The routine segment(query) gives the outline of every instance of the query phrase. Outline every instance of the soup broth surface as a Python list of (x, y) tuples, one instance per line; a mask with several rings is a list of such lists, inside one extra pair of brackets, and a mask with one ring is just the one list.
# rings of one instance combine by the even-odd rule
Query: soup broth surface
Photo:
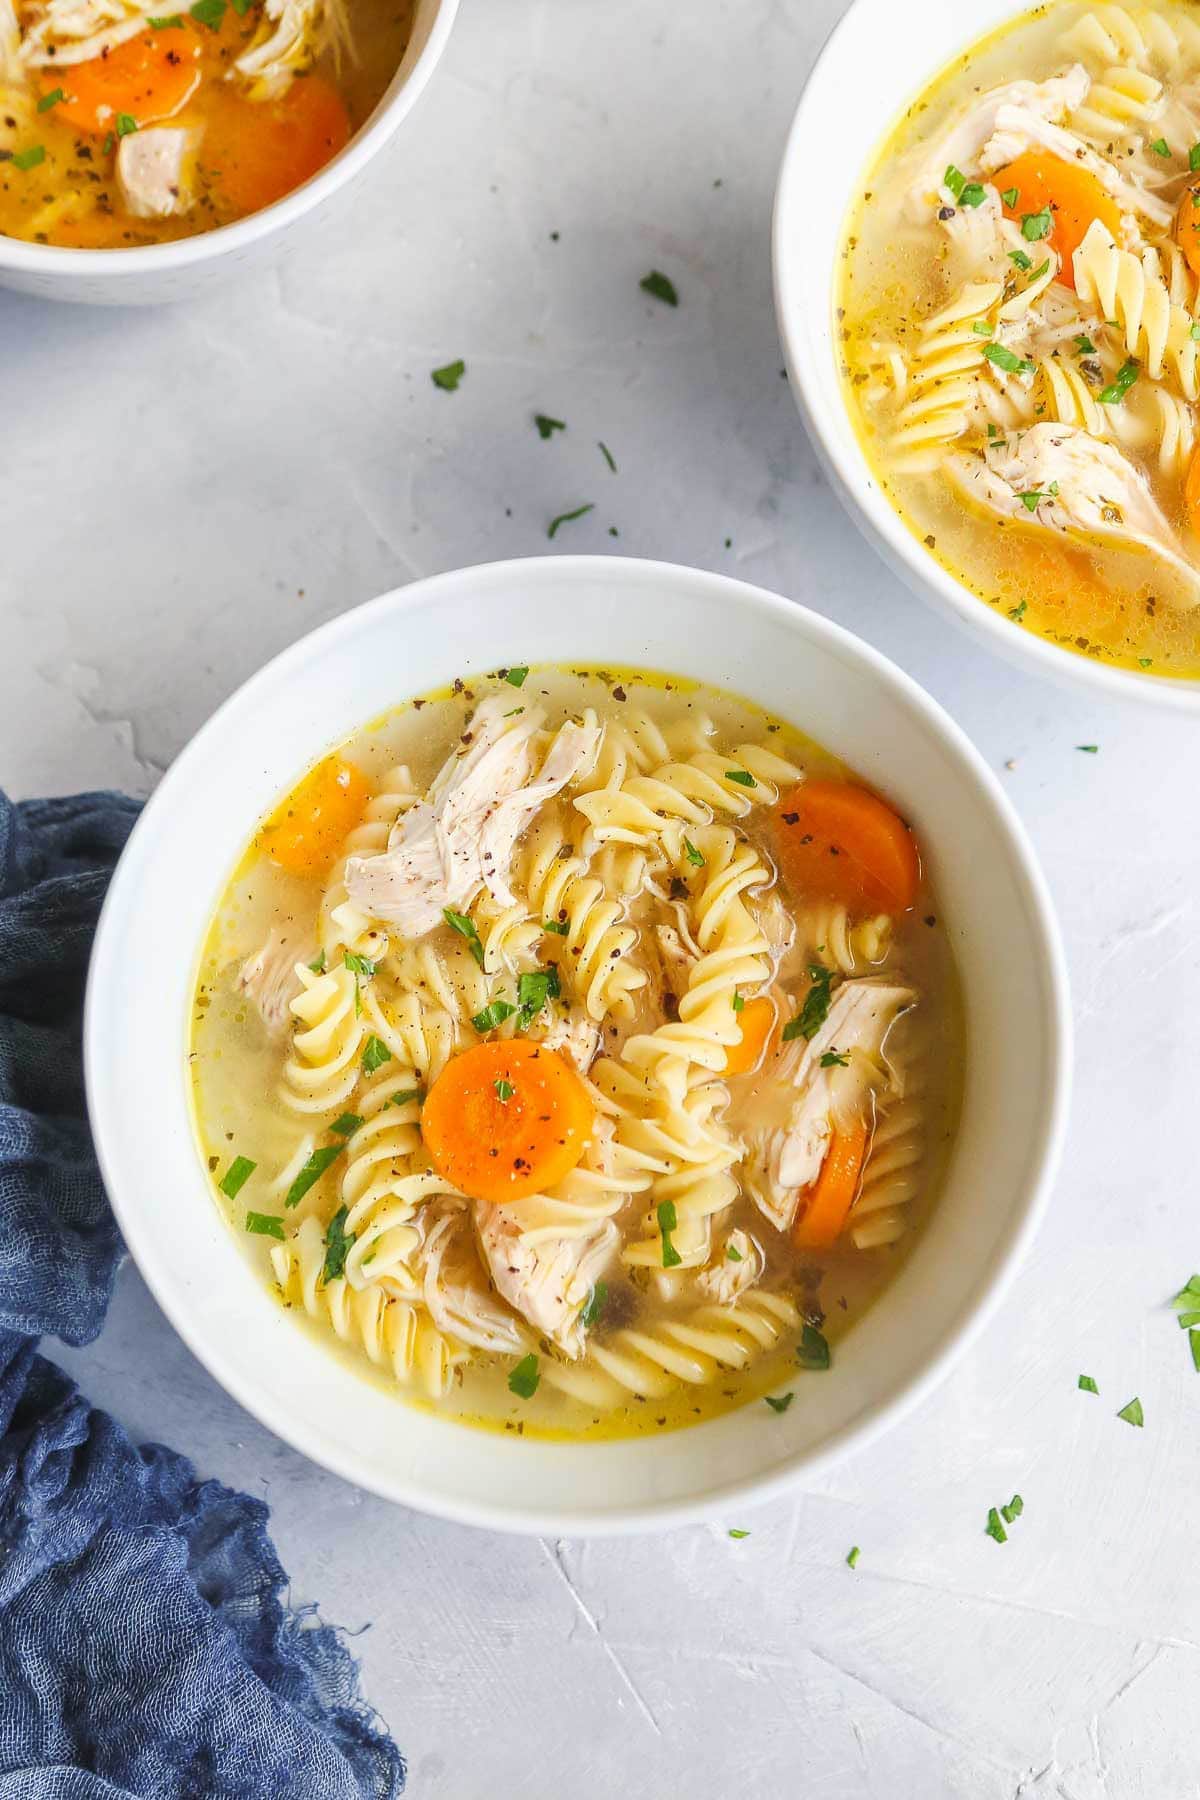
[[(501, 671), (403, 705), (359, 732), (305, 777), (258, 831), (223, 892), (199, 961), (190, 1052), (196, 1127), (216, 1201), (240, 1249), (299, 1327), (403, 1398), (478, 1426), (546, 1436), (618, 1436), (679, 1427), (770, 1393), (781, 1407), (796, 1403), (904, 1260), (935, 1197), (957, 1117), (962, 1057), (961, 1013), (946, 930), (924, 878), (889, 911), (874, 890), (803, 876), (814, 841), (790, 806), (797, 793), (878, 808), (905, 858), (905, 826), (837, 762), (787, 723), (727, 694), (655, 674), (552, 669)], [(429, 804), (464, 780), (470, 758), (490, 744), (485, 810), (508, 781), (495, 761), (525, 733), (526, 789), (583, 742), (587, 755), (559, 791), (534, 803), (488, 877), (511, 883), (511, 903), (480, 886), (421, 931), (372, 913), (363, 899)], [(542, 1190), (494, 1198), (494, 1168), (506, 1165), (513, 1112), (548, 1058), (555, 1122), (546, 1137), (538, 1098), (529, 1130), (556, 1168)], [(793, 1190), (781, 1143), (813, 1146), (832, 1215), (806, 1240), (821, 1183)], [(475, 1057), (538, 1054), (472, 1090), (462, 1073)], [(864, 1008), (839, 1042), (821, 1038), (852, 998)], [(857, 1141), (866, 1163), (828, 1174)], [(577, 1115), (583, 1152), (563, 1148)], [(797, 1136), (794, 1115), (806, 1095), (811, 1116)], [(797, 1086), (797, 1066), (808, 1052), (810, 1082)]]

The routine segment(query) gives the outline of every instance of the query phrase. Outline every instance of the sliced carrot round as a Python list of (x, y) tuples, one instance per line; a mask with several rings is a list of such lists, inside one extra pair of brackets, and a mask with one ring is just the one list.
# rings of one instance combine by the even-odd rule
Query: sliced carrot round
[(358, 768), (335, 755), (316, 766), (297, 786), (267, 822), (260, 835), (259, 845), (278, 865), (301, 877), (322, 877), (337, 856), (348, 833), (359, 820), (371, 790), (367, 779)]
[(989, 179), (1000, 193), (1006, 215), (1018, 221), (1034, 217), (1050, 209), (1051, 231), (1029, 241), (1028, 252), (1036, 262), (1043, 242), (1052, 245), (1061, 260), (1059, 280), (1074, 289), (1073, 254), (1093, 221), (1099, 219), (1116, 238), (1120, 233), (1120, 213), (1118, 205), (1094, 174), (1082, 165), (1038, 150), (1029, 150), (995, 172)]
[(742, 1035), (740, 1041), (730, 1046), (726, 1052), (725, 1073), (731, 1075), (745, 1074), (755, 1068), (761, 1057), (775, 1025), (777, 1014), (775, 1002), (767, 995), (761, 995), (746, 1002), (738, 1016)]
[(858, 1191), (868, 1143), (867, 1124), (857, 1121), (849, 1125), (835, 1128), (821, 1171), (809, 1190), (793, 1229), (793, 1239), (797, 1246), (806, 1249), (823, 1249), (831, 1247), (843, 1231)]
[(41, 79), (45, 95), (60, 89), (64, 97), (56, 104), (54, 116), (85, 132), (99, 134), (117, 130), (119, 119), (130, 119), (138, 127), (173, 116), (183, 108), (200, 81), (201, 42), (194, 31), (172, 27), (161, 31), (149, 31), (92, 60), (67, 68), (45, 70)]
[(1193, 453), (1189, 464), (1185, 484), (1185, 504), (1189, 524), (1194, 532), (1200, 535), (1200, 448)]
[(1175, 222), (1175, 238), (1190, 268), (1196, 275), (1200, 277), (1200, 183), (1194, 183), (1185, 189), (1180, 201)]
[(797, 895), (805, 899), (826, 899), (846, 905), (853, 912), (903, 912), (915, 905), (920, 881), (920, 861), (913, 836), (898, 815), (872, 791), (852, 783), (829, 780), (804, 781), (784, 795), (776, 806), (774, 817), (776, 851), (783, 877)]
[(314, 175), (344, 147), (350, 137), (350, 122), (346, 107), (334, 86), (315, 73), (295, 78), (281, 99), (248, 103), (244, 96), (217, 82), (210, 90), (203, 158), (215, 186), (228, 206), (243, 216), (260, 210), (284, 197)]
[(594, 1110), (583, 1083), (563, 1057), (534, 1041), (520, 1038), (480, 1043), (450, 1060), (430, 1090), (421, 1113), (422, 1136), (435, 1168), (448, 1181), (474, 1199), (491, 1202), (513, 1202), (554, 1187), (578, 1164), (592, 1129)]

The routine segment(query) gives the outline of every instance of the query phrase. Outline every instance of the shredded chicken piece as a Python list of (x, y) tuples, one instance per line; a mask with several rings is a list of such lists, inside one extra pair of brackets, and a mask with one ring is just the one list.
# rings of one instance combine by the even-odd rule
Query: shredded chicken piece
[(242, 966), (235, 986), (252, 1000), (270, 1037), (277, 1040), (284, 1036), (292, 1023), (290, 1003), (300, 988), (295, 966), (308, 962), (312, 954), (311, 946), (301, 946), (298, 939), (281, 933), (273, 927), (263, 945)]
[(547, 1048), (566, 1054), (580, 1073), (586, 1075), (599, 1051), (601, 1039), (601, 1026), (591, 1019), (583, 1007), (573, 1004), (569, 1010), (554, 1019), (542, 1040)]
[(116, 158), (116, 170), (118, 185), (125, 207), (133, 216), (143, 218), (165, 218), (182, 214), (190, 209), (193, 197), (187, 177), (187, 164), (193, 133), (186, 128), (161, 126), (130, 133), (120, 140)]
[(144, 31), (149, 17), (156, 13), (156, 0), (40, 0), (26, 12), (20, 52), (26, 66), (73, 66), (102, 56)]
[(1086, 70), (1076, 63), (1062, 75), (1040, 83), (1024, 80), (1004, 84), (981, 95), (953, 119), (944, 133), (932, 146), (922, 145), (910, 185), (910, 205), (915, 219), (925, 221), (929, 205), (939, 197), (947, 167), (953, 165), (966, 175), (978, 169), (984, 147), (998, 130), (1002, 112), (1021, 112), (1033, 119), (1060, 121), (1082, 103), (1092, 85)]
[(1114, 444), (1095, 438), (1079, 427), (1042, 422), (1007, 438), (978, 456), (955, 454), (947, 459), (947, 471), (967, 498), (999, 515), (1129, 548), (1140, 548), (1163, 560), (1185, 578), (1196, 602), (1200, 597), (1200, 576), (1183, 554), (1173, 530), (1152, 495), (1146, 479)]
[(580, 725), (569, 721), (558, 730), (536, 774), (532, 740), (544, 715), (527, 708), (515, 722), (506, 719), (505, 699), (494, 695), (481, 703), (464, 734), (468, 747), (447, 760), (426, 797), (403, 814), (391, 831), (386, 852), (348, 859), (345, 878), (349, 898), (371, 916), (395, 925), (409, 938), (420, 938), (441, 922), (444, 908), (462, 909), (484, 886), (501, 906), (516, 904), (508, 882), (514, 846), (539, 807), (594, 763), (603, 730), (593, 719)]
[(721, 1305), (730, 1305), (760, 1279), (764, 1266), (764, 1258), (757, 1244), (744, 1230), (735, 1227), (716, 1249), (713, 1260), (697, 1277), (696, 1286), (709, 1298)]
[(1113, 164), (1095, 152), (1073, 132), (1027, 106), (1003, 105), (997, 110), (994, 131), (980, 151), (977, 167), (985, 175), (1006, 166), (1019, 155), (1036, 146), (1065, 161), (1080, 163), (1092, 173), (1127, 213), (1139, 213), (1160, 228), (1167, 228), (1173, 220), (1173, 208), (1155, 194), (1140, 186), (1124, 179)]
[(421, 1254), (423, 1301), (435, 1325), (456, 1341), (484, 1351), (517, 1354), (527, 1346), (519, 1320), (477, 1280), (472, 1281), (462, 1253), (465, 1247), (466, 1212), (456, 1209), (442, 1215), (428, 1231)]
[(351, 50), (351, 38), (343, 0), (266, 0), (263, 21), (253, 43), (235, 62), (234, 68), (249, 84), (250, 98), (261, 101), (279, 98), (286, 91), (295, 75), (309, 68), (329, 42), (339, 56)]
[(593, 1287), (613, 1259), (620, 1242), (620, 1233), (611, 1220), (606, 1220), (590, 1235), (532, 1239), (523, 1229), (521, 1208), (475, 1203), (477, 1237), (483, 1257), (498, 1293), (540, 1334), (548, 1338), (571, 1359), (582, 1355), (586, 1334), (580, 1318)]
[[(898, 1016), (915, 1003), (914, 989), (896, 983), (856, 978), (845, 982), (835, 991), (826, 1019), (810, 1041), (797, 1040), (782, 1056), (775, 1078), (780, 1088), (790, 1088), (792, 1096), (784, 1123), (747, 1133), (746, 1183), (761, 1211), (780, 1231), (791, 1228), (801, 1193), (819, 1176), (837, 1121), (864, 1117), (877, 1093), (899, 1094), (899, 1079), (884, 1055), (885, 1041)], [(822, 1059), (828, 1052), (848, 1059), (822, 1068)]]

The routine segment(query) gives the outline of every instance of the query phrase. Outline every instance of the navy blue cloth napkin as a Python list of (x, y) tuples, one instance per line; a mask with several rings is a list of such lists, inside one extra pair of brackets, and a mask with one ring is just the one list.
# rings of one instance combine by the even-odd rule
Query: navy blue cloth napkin
[(283, 1604), (286, 1577), (267, 1533), (267, 1506), (212, 1481), (198, 1482), (188, 1460), (161, 1445), (136, 1446), (112, 1418), (92, 1407), (65, 1375), (36, 1351), (43, 1333), (80, 1345), (99, 1334), (122, 1247), (98, 1174), (86, 1121), (81, 1062), (82, 995), (92, 937), (111, 870), (138, 813), (136, 802), (108, 792), (14, 805), (0, 791), (0, 1800), (260, 1800), (388, 1800), (404, 1789), (404, 1759), (357, 1695), (357, 1667), (336, 1631)]

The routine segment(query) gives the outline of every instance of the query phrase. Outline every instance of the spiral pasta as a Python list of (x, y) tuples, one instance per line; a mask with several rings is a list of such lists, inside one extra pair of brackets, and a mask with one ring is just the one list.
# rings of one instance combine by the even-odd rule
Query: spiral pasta
[(910, 361), (904, 401), (897, 411), (888, 444), (898, 467), (914, 472), (936, 468), (946, 447), (967, 431), (972, 410), (978, 399), (979, 379), (984, 367), (984, 336), (974, 328), (986, 322), (998, 306), (1003, 290), (999, 282), (969, 282), (949, 305), (932, 315), (923, 326), (918, 350)]
[(1169, 16), (1148, 7), (1128, 7), (1117, 4), (1096, 5), (1083, 12), (1061, 38), (1062, 50), (1094, 70), (1113, 67), (1157, 70), (1164, 77), (1175, 81), (1200, 66), (1200, 24), (1179, 9)]
[(1189, 310), (1173, 303), (1156, 256), (1149, 249), (1141, 255), (1120, 249), (1105, 226), (1094, 219), (1073, 258), (1076, 286), (1080, 301), (1093, 304), (1105, 319), (1113, 319), (1120, 328), (1128, 355), (1142, 358), (1149, 376), (1157, 381), (1169, 372), (1190, 402), (1200, 398), (1200, 385), (1197, 380), (1197, 358), (1200, 342), (1192, 333), (1197, 321)]
[(550, 922), (555, 937), (561, 940), (558, 965), (568, 990), (578, 995), (590, 1018), (601, 1024), (609, 1013), (632, 1018), (636, 993), (647, 984), (645, 968), (630, 955), (638, 941), (638, 932), (623, 922), (623, 905), (607, 896), (603, 882), (591, 876), (586, 860), (576, 855), (562, 856), (563, 840), (557, 820), (551, 814), (534, 825), (527, 844), (522, 874), (531, 909), (540, 920)]
[(364, 1034), (358, 1007), (358, 990), (355, 975), (345, 967), (319, 973), (299, 963), (295, 971), (303, 992), (289, 1004), (296, 1023), (289, 1054), (285, 1062), (281, 1090), (285, 1103), (296, 1112), (324, 1113), (342, 1105), (356, 1086), (359, 1074), (357, 1061)]

